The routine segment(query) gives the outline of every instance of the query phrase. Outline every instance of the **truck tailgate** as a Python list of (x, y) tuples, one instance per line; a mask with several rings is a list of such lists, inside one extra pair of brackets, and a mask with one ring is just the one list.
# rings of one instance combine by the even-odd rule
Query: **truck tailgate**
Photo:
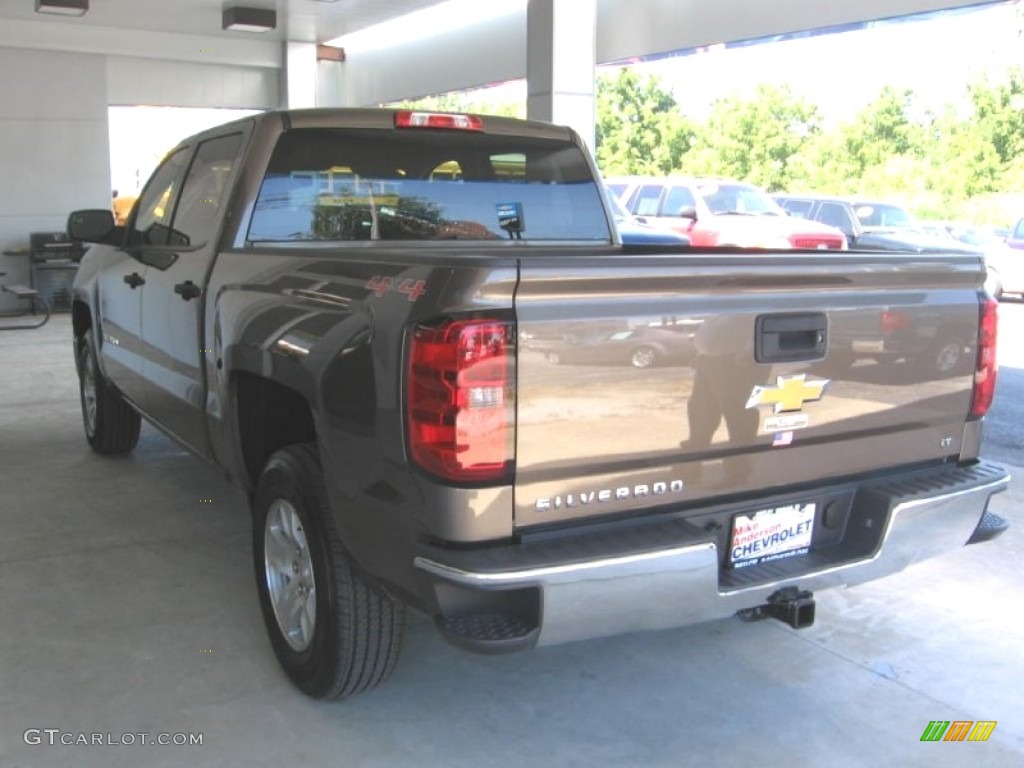
[(639, 255), (594, 259), (523, 259), (515, 306), (519, 332), (516, 451), (516, 526), (523, 528), (663, 506), (673, 508), (730, 495), (785, 488), (959, 456), (971, 399), (982, 271), (978, 257), (799, 253), (731, 254), (711, 251), (692, 255)]

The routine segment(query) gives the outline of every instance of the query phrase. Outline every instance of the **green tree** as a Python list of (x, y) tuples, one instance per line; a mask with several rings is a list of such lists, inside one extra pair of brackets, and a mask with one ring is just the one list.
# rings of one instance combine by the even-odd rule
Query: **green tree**
[(1019, 68), (1012, 68), (1003, 82), (992, 84), (985, 80), (974, 83), (968, 88), (974, 111), (973, 122), (984, 141), (990, 143), (996, 153), (1001, 164), (1007, 167), (1024, 154), (1024, 72)]
[(683, 160), (682, 165), (687, 173), (724, 176), (749, 181), (772, 191), (785, 190), (803, 173), (804, 165), (798, 158), (809, 141), (820, 132), (821, 119), (816, 106), (793, 94), (789, 86), (758, 85), (753, 98), (745, 99), (735, 96), (725, 97), (714, 102), (706, 122), (699, 127), (691, 152)]
[(910, 114), (914, 106), (915, 96), (910, 89), (897, 90), (885, 85), (876, 99), (859, 112), (854, 122), (852, 130), (846, 135), (847, 147), (855, 161), (865, 168), (874, 165), (884, 164), (885, 160), (893, 155), (921, 155), (924, 138), (924, 130), (922, 125), (911, 118)]
[(681, 158), (689, 149), (693, 135), (693, 128), (680, 112), (677, 102), (656, 77), (642, 78), (629, 68), (622, 68), (614, 75), (603, 75), (598, 78), (596, 92), (596, 157), (599, 166), (606, 175), (639, 174), (666, 175), (678, 168)]

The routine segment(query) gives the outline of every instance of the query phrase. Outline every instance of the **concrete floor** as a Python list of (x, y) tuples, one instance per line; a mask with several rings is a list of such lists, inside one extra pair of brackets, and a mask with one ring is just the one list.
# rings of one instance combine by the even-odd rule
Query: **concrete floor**
[[(596, 641), (503, 657), (474, 657), (447, 646), (424, 617), (411, 616), (403, 655), (391, 681), (377, 691), (345, 702), (317, 703), (296, 692), (278, 669), (264, 634), (250, 568), (248, 513), (243, 496), (220, 475), (146, 426), (137, 452), (114, 461), (93, 455), (83, 441), (66, 314), (40, 330), (0, 334), (0, 766), (327, 766), (823, 766), (1024, 766), (1024, 609), (1023, 482), (999, 498), (994, 508), (1017, 523), (1004, 537), (859, 588), (818, 593), (818, 623), (798, 633), (774, 621), (746, 625), (735, 619), (680, 630)], [(26, 729), (59, 729), (60, 734), (202, 734), (202, 746), (76, 745), (25, 744)], [(920, 738), (930, 720), (998, 720), (987, 743), (921, 743)]]

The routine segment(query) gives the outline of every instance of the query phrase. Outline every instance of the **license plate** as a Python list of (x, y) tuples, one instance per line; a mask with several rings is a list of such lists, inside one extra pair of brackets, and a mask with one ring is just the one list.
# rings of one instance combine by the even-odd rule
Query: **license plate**
[(809, 550), (817, 504), (813, 503), (798, 503), (734, 516), (730, 544), (730, 562), (735, 569), (806, 554)]

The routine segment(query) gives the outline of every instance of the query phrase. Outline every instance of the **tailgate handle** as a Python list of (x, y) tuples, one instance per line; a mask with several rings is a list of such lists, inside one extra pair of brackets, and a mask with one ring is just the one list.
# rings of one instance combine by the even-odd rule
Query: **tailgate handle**
[(759, 316), (756, 321), (755, 359), (759, 363), (768, 363), (810, 361), (824, 358), (827, 345), (827, 321), (824, 313), (797, 313)]

